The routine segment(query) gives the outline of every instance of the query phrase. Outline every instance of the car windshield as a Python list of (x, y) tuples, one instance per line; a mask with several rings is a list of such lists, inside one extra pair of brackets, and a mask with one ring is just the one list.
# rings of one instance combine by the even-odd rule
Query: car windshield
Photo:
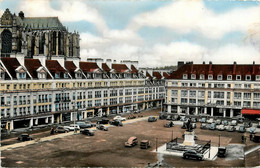
[(250, 130), (251, 131), (253, 131), (257, 129), (255, 127), (251, 127)]

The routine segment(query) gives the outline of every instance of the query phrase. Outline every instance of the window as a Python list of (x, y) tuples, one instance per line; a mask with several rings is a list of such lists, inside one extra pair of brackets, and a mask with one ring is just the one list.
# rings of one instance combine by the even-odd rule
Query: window
[(42, 73), (38, 73), (38, 78), (41, 79), (45, 79), (46, 77), (46, 73), (40, 72)]
[(196, 79), (196, 75), (194, 74), (192, 74), (191, 77), (191, 79)]
[(183, 97), (187, 97), (188, 93), (188, 91), (186, 90), (181, 90), (181, 96)]
[(213, 79), (213, 75), (209, 74), (211, 75), (208, 75), (208, 79), (211, 80)]
[(172, 90), (172, 97), (177, 97), (178, 95), (178, 91), (176, 90)]
[(95, 98), (101, 98), (101, 91), (95, 91)]
[(196, 91), (190, 91), (190, 97), (196, 97)]
[(260, 80), (260, 75), (256, 75), (256, 79), (257, 81)]
[(185, 98), (181, 98), (181, 104), (187, 104), (187, 99)]
[(67, 79), (68, 77), (68, 73), (64, 73), (64, 78)]
[(236, 80), (241, 80), (241, 75), (236, 75)]
[(251, 99), (251, 93), (244, 93), (244, 99)]
[(60, 74), (59, 73), (55, 73), (55, 78), (58, 79), (60, 78)]
[(187, 74), (183, 74), (183, 79), (187, 79), (188, 77), (188, 75)]
[(205, 77), (202, 73), (200, 76), (201, 81), (202, 80), (206, 79), (205, 78)]
[(205, 96), (205, 91), (198, 91), (198, 98), (204, 98)]
[(243, 95), (239, 92), (235, 92), (234, 95), (234, 99), (241, 99), (241, 95)]
[(25, 72), (21, 72), (20, 74), (19, 72), (19, 79), (25, 79), (26, 77), (26, 73)]
[(214, 92), (214, 98), (224, 98), (224, 92)]
[(228, 75), (227, 78), (227, 80), (232, 80), (232, 75)]
[(246, 80), (249, 81), (251, 80), (251, 75), (246, 75)]
[(222, 80), (222, 75), (218, 75), (217, 78), (217, 80)]

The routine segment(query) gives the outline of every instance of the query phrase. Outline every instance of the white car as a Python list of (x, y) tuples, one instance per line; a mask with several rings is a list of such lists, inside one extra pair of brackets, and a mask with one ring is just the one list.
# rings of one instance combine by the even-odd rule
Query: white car
[(126, 121), (126, 118), (125, 117), (117, 116), (113, 118), (115, 120)]
[(80, 129), (79, 125), (75, 124), (76, 125), (72, 124), (68, 125), (70, 126), (66, 126), (66, 129), (67, 127), (70, 131), (74, 131), (74, 126), (76, 130), (80, 130)]
[(211, 118), (207, 120), (207, 123), (211, 124), (212, 122), (213, 124), (214, 120), (215, 119)]

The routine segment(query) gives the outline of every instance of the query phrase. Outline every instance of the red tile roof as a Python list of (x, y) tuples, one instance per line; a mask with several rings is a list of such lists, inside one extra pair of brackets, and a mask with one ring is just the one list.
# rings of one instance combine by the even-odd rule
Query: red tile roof
[(162, 78), (162, 75), (158, 72), (154, 71), (153, 73), (153, 77), (157, 77), (155, 78), (159, 80)]
[[(37, 73), (37, 69), (42, 66), (42, 65), (38, 59), (32, 59), (29, 58), (25, 59), (25, 67), (26, 67), (28, 71), (31, 75), (33, 78), (38, 78)], [(47, 72), (47, 78), (49, 79), (51, 78), (49, 74)]]
[(232, 75), (232, 79), (234, 80), (236, 79), (236, 75), (241, 75), (242, 80), (245, 80), (245, 76), (251, 74), (251, 80), (255, 80), (255, 75), (260, 75), (260, 65), (246, 65), (228, 64), (230, 65), (222, 64), (185, 64), (172, 73), (169, 78), (172, 79), (181, 79), (183, 78), (183, 74), (187, 74), (188, 75), (188, 79), (191, 79), (191, 74), (196, 74), (196, 79), (199, 79), (201, 74), (205, 74), (205, 79), (208, 79), (208, 75), (211, 74), (213, 75), (213, 79), (216, 80), (218, 75), (223, 75), (223, 80), (227, 80), (227, 75)]
[(65, 67), (69, 72), (74, 79), (75, 77), (75, 72), (74, 72), (77, 68), (73, 62), (74, 61), (65, 61)]
[(150, 80), (152, 77), (147, 71), (146, 73), (146, 78), (147, 76)]
[(111, 70), (106, 63), (102, 63), (102, 69), (107, 72), (111, 72), (109, 71)]
[[(57, 60), (46, 60), (46, 66), (49, 71), (53, 76), (54, 77), (55, 77), (55, 73), (62, 73), (62, 74), (66, 72), (66, 70), (61, 66)], [(63, 75), (60, 75), (60, 78), (63, 78)]]
[(4, 65), (7, 69), (10, 74), (13, 78), (16, 78), (16, 74), (15, 69), (19, 67), (20, 65), (21, 67), (21, 65), (16, 58), (1, 58), (2, 61)]
[(124, 64), (112, 64), (112, 69), (113, 69), (118, 72), (121, 73), (126, 72), (124, 71), (129, 70), (127, 66)]
[(165, 79), (168, 79), (170, 76), (168, 73), (164, 72), (163, 71), (163, 75)]
[(133, 73), (135, 74), (138, 73), (138, 71), (134, 65), (131, 65), (132, 74)]
[(80, 62), (80, 69), (85, 73), (93, 72), (97, 69), (99, 69), (98, 65), (94, 62)]

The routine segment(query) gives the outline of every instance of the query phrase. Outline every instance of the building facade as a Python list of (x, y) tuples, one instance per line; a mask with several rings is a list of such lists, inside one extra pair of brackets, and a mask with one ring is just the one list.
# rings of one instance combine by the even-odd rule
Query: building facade
[(243, 114), (250, 114), (250, 110), (255, 109), (259, 115), (260, 113), (260, 65), (253, 64), (251, 65), (238, 65), (235, 61), (233, 65), (216, 65), (211, 63), (207, 64), (194, 64), (191, 62), (183, 65), (170, 75), (166, 81), (166, 99), (165, 103), (168, 113), (174, 113), (192, 115), (202, 115), (206, 114), (212, 116), (229, 117), (240, 116)]

